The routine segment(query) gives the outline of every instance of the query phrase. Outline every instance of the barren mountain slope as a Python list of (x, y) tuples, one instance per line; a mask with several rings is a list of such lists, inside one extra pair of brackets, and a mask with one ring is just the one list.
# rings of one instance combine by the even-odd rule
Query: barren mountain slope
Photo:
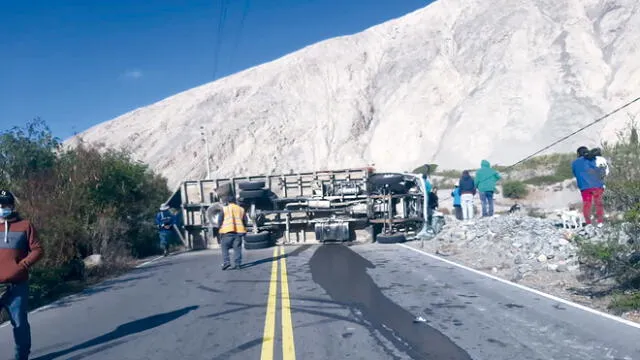
[[(140, 159), (167, 176), (172, 187), (185, 178), (202, 178), (205, 174), (205, 154), (198, 128), (204, 124), (210, 142), (213, 176), (361, 166), (374, 162), (379, 169), (407, 170), (429, 161), (446, 168), (477, 167), (482, 157), (501, 164), (511, 163), (572, 131), (640, 94), (640, 3), (636, 0), (495, 0), (440, 0), (422, 9), (354, 35), (335, 38), (312, 45), (287, 56), (179, 94), (98, 125), (81, 134), (86, 141), (101, 141), (110, 146), (127, 146)], [(579, 142), (594, 146), (601, 137), (609, 138), (629, 120), (624, 112), (557, 147), (552, 151), (573, 151)], [(640, 112), (639, 103), (628, 109), (634, 113)]]

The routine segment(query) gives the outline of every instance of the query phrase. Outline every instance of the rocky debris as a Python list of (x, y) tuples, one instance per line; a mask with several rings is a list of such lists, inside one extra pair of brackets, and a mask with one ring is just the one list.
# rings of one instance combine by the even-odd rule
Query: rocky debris
[(87, 257), (83, 260), (85, 268), (89, 269), (90, 268), (96, 267), (102, 265), (103, 263), (102, 255), (98, 254), (94, 254)]
[(513, 281), (518, 281), (538, 271), (559, 272), (576, 272), (579, 268), (576, 255), (578, 247), (570, 240), (574, 237), (573, 232), (558, 227), (553, 220), (531, 217), (521, 213), (516, 214), (475, 219), (471, 222), (466, 223), (451, 217), (444, 228), (433, 240), (424, 243), (436, 254), (458, 258), (474, 268), (482, 269), (500, 274)]
[[(422, 242), (424, 250), (449, 258), (453, 261), (523, 285), (550, 294), (608, 313), (611, 297), (598, 295), (610, 290), (613, 283), (601, 280), (598, 284), (584, 283), (584, 277), (578, 262), (576, 241), (580, 240), (598, 242), (610, 239), (622, 242), (627, 240), (618, 238), (620, 227), (606, 226), (602, 228), (590, 227), (574, 229), (563, 229), (558, 219), (531, 217), (522, 212), (487, 218), (474, 219), (470, 224), (457, 220), (453, 217), (447, 217), (447, 222), (442, 231), (430, 240)], [(640, 323), (640, 311), (625, 312), (622, 317)], [(640, 253), (629, 256), (637, 256), (640, 263)]]
[(619, 226), (611, 226), (607, 223), (603, 228), (598, 228), (592, 225), (588, 225), (584, 227), (575, 230), (573, 236), (579, 236), (584, 239), (594, 242), (603, 242), (614, 241), (622, 245), (631, 243), (636, 241), (637, 236), (631, 228), (631, 224), (627, 223), (620, 224)]

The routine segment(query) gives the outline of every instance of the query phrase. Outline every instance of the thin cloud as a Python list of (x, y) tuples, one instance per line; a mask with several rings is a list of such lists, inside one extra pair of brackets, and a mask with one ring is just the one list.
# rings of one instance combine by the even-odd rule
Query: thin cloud
[(138, 79), (142, 77), (143, 75), (142, 71), (140, 70), (131, 70), (126, 72), (122, 75), (126, 78), (134, 79)]

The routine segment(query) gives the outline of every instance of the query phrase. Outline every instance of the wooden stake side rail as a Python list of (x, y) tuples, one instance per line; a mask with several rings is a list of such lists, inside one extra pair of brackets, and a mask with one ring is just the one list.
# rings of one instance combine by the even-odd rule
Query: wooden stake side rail
[[(369, 192), (369, 177), (374, 169), (366, 168), (309, 172), (286, 174), (264, 175), (215, 179), (190, 180), (185, 181), (179, 186), (181, 208), (185, 225), (185, 236), (191, 249), (218, 245), (207, 230), (206, 210), (217, 201), (216, 190), (229, 183), (237, 196), (240, 192), (239, 183), (249, 181), (264, 181), (266, 189), (270, 190), (276, 197), (275, 202), (299, 203), (303, 207), (299, 209), (292, 203), (287, 209), (266, 211), (262, 213), (266, 216), (266, 227), (273, 226), (284, 231), (285, 243), (289, 242), (292, 236), (306, 240), (308, 236), (314, 239), (313, 225), (337, 216), (336, 220), (365, 224), (407, 224), (423, 221), (421, 217), (404, 218), (408, 213), (406, 198), (423, 199), (423, 193), (414, 193), (395, 195), (344, 195), (322, 196), (324, 186), (332, 187), (353, 186), (353, 182), (365, 193)], [(308, 208), (306, 200), (337, 200), (344, 203), (356, 201), (383, 200), (382, 204), (376, 205), (377, 211), (389, 212), (383, 218), (369, 218), (372, 214), (362, 216), (341, 213), (340, 206), (328, 208)], [(394, 199), (400, 199), (390, 212), (388, 210)], [(402, 214), (402, 218), (395, 218), (395, 212)], [(333, 214), (321, 214), (338, 211)], [(351, 181), (351, 185), (343, 184)], [(320, 215), (319, 219), (313, 216)]]
[(216, 189), (226, 184), (230, 183), (236, 192), (239, 192), (238, 183), (246, 181), (265, 181), (265, 187), (274, 193), (278, 198), (299, 197), (309, 197), (313, 195), (313, 186), (318, 182), (325, 184), (334, 184), (338, 181), (357, 181), (361, 182), (361, 186), (365, 187), (369, 173), (369, 169), (356, 169), (325, 171), (291, 174), (240, 177), (204, 180), (194, 180), (184, 181), (182, 185), (182, 192), (186, 194), (186, 198), (183, 204), (200, 204), (213, 202), (213, 195)]
[[(252, 181), (265, 181), (265, 187), (275, 194), (279, 200), (296, 198), (300, 197), (307, 198), (314, 196), (314, 189), (319, 183), (324, 185), (329, 184), (333, 185), (341, 181), (358, 181), (364, 190), (372, 168), (355, 168), (348, 169), (266, 175), (213, 179), (191, 180), (184, 181), (180, 187), (181, 208), (185, 225), (185, 237), (192, 249), (195, 241), (203, 241), (205, 245), (210, 242), (204, 230), (207, 222), (205, 218), (206, 209), (216, 201), (215, 195), (217, 189), (226, 184), (230, 184), (237, 195), (240, 191), (238, 186), (239, 182)], [(363, 196), (343, 196), (339, 198), (345, 200), (354, 199), (361, 199)], [(291, 220), (290, 224), (296, 224), (307, 220)], [(195, 237), (202, 237), (196, 240)]]

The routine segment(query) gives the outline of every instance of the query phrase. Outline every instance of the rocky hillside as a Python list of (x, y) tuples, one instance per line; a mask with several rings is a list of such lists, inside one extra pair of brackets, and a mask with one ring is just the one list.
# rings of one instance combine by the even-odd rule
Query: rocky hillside
[[(361, 166), (374, 162), (379, 169), (406, 170), (431, 161), (449, 168), (475, 167), (483, 157), (506, 165), (586, 124), (637, 95), (640, 82), (640, 3), (635, 0), (538, 0), (520, 1), (440, 0), (420, 10), (353, 35), (320, 42), (279, 59), (187, 91), (96, 126), (80, 134), (85, 140), (130, 149), (137, 157), (165, 175), (173, 186), (185, 178), (202, 178), (205, 174), (205, 154), (198, 128), (203, 125), (210, 143), (213, 176)], [(594, 144), (601, 138), (608, 138), (629, 119), (623, 113), (562, 144), (553, 151), (572, 151), (580, 143)]]

